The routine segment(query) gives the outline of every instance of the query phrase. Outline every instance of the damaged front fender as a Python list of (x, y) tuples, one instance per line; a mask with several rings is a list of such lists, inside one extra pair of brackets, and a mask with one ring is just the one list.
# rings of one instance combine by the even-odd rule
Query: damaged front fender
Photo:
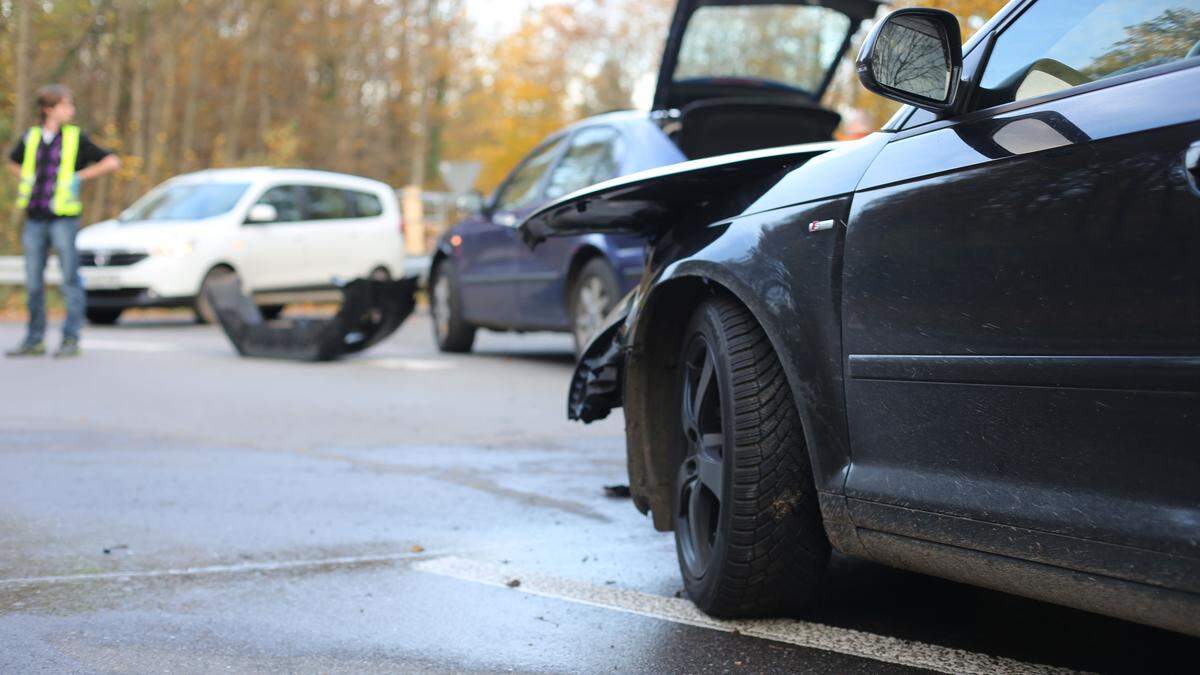
[(603, 327), (589, 342), (578, 361), (572, 378), (568, 400), (568, 419), (589, 423), (606, 418), (613, 409), (622, 407), (622, 389), (624, 361), (623, 332), (625, 324), (630, 312), (632, 294), (624, 299), (608, 316)]

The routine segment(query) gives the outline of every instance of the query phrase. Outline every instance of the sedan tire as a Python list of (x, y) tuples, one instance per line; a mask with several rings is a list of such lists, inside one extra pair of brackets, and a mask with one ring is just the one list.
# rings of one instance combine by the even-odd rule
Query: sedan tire
[(811, 603), (818, 589), (830, 555), (799, 415), (783, 368), (761, 326), (743, 306), (731, 298), (707, 299), (697, 308), (685, 333), (680, 362), (679, 406), (684, 454), (674, 481), (673, 502), (678, 560), (689, 596), (701, 610), (713, 616), (729, 618), (790, 614)]
[(605, 318), (619, 299), (620, 289), (616, 274), (603, 258), (597, 257), (588, 261), (579, 272), (571, 286), (569, 303), (572, 331), (577, 356), (581, 354), (591, 339), (602, 326)]
[(440, 351), (454, 353), (465, 353), (471, 351), (476, 333), (476, 327), (465, 321), (462, 316), (460, 288), (458, 284), (457, 270), (452, 260), (443, 260), (434, 267), (431, 273), (429, 282), (430, 294), (430, 305), (435, 341)]

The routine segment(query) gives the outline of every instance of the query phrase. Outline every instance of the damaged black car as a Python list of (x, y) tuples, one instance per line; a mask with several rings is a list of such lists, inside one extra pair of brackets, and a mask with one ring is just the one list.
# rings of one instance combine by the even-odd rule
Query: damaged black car
[(868, 89), (906, 104), (881, 132), (855, 142), (787, 146), (708, 158), (604, 183), (549, 203), (522, 223), (526, 242), (584, 232), (635, 233), (650, 239), (645, 276), (584, 351), (570, 388), (569, 415), (587, 422), (624, 407), (632, 497), (659, 530), (673, 531), (687, 593), (703, 611), (725, 617), (793, 613), (817, 594), (831, 551), (1200, 636), (1200, 170), (1200, 0), (1014, 0), (962, 46), (957, 18), (940, 10), (900, 9), (877, 24), (858, 55), (859, 78)]

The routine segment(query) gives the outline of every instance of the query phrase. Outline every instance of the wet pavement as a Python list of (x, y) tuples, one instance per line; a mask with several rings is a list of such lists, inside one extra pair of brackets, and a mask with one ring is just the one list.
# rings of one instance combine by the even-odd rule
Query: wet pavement
[[(82, 359), (0, 362), (0, 672), (296, 671), (335, 672), (515, 671), (520, 672), (1040, 672), (1055, 668), (1116, 672), (1170, 671), (1193, 662), (1200, 640), (844, 558), (835, 558), (821, 606), (797, 620), (716, 622), (695, 611), (682, 594), (671, 536), (655, 532), (628, 500), (606, 497), (603, 486), (626, 482), (621, 415), (587, 427), (565, 421), (564, 398), (571, 367), (569, 336), (481, 334), (476, 354), (448, 357), (432, 348), (427, 317), (414, 317), (394, 338), (360, 357), (326, 365), (238, 359), (216, 328), (193, 326), (182, 316), (87, 331)], [(0, 323), (0, 344), (16, 343), (21, 326)]]

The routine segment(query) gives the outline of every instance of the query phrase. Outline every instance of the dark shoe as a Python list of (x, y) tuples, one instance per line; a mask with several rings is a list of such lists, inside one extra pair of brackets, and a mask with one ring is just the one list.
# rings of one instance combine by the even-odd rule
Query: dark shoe
[(15, 348), (5, 352), (6, 357), (43, 356), (46, 352), (44, 341), (32, 341), (26, 340)]
[(81, 352), (78, 339), (74, 338), (65, 338), (59, 348), (54, 354), (54, 358), (67, 358), (79, 356)]

